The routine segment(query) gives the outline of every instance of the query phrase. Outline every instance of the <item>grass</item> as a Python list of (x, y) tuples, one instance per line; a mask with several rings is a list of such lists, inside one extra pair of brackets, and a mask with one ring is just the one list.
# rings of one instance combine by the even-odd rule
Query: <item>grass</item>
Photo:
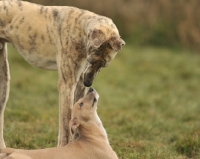
[[(127, 45), (123, 49), (112, 62), (108, 68), (102, 70), (94, 82), (93, 86), (100, 94), (98, 113), (107, 131), (110, 142), (113, 148), (117, 153), (120, 159), (182, 159), (191, 158), (195, 159), (200, 158), (200, 87), (199, 83), (200, 79), (200, 55), (186, 50), (178, 50), (166, 48), (158, 48), (148, 47), (140, 48)], [(57, 72), (47, 71), (34, 68), (28, 64), (10, 47), (9, 55), (11, 74), (11, 88), (9, 101), (5, 113), (5, 126), (4, 133), (7, 146), (18, 148), (40, 148), (56, 146), (57, 142), (58, 120), (58, 102), (57, 79)]]

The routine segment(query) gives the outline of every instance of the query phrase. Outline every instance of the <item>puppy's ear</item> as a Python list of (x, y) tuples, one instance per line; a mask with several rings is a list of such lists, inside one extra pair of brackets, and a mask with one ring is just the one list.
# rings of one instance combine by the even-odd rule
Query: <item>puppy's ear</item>
[(114, 36), (115, 37), (111, 37), (108, 42), (110, 44), (111, 48), (117, 52), (118, 52), (123, 48), (121, 47), (125, 45), (124, 39), (123, 41), (120, 37)]
[(90, 48), (95, 49), (99, 48), (101, 45), (102, 44), (106, 41), (106, 37), (104, 33), (100, 30), (98, 29), (94, 29), (93, 31), (92, 29), (88, 35), (89, 45)]
[(72, 119), (71, 118), (70, 125), (70, 131), (72, 137), (76, 131), (76, 130), (80, 124), (79, 123), (77, 118), (76, 117)]

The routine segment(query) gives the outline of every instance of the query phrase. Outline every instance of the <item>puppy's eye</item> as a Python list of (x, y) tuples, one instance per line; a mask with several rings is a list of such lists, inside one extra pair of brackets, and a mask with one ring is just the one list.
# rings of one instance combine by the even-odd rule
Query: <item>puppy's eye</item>
[(79, 106), (82, 107), (83, 106), (83, 102), (79, 103)]

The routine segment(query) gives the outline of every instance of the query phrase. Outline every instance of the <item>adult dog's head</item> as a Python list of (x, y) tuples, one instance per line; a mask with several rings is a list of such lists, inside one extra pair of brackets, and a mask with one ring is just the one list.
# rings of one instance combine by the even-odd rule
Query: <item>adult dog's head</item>
[(104, 17), (100, 17), (97, 23), (97, 20), (92, 21), (88, 30), (87, 37), (87, 49), (88, 57), (87, 55), (88, 66), (85, 72), (84, 77), (84, 84), (86, 87), (90, 87), (92, 85), (93, 81), (97, 74), (101, 69), (102, 68), (107, 66), (110, 62), (122, 48), (122, 46), (126, 44), (125, 43), (120, 37), (117, 29), (113, 22), (108, 18)]
[(82, 98), (77, 101), (74, 105), (72, 112), (70, 124), (71, 134), (75, 134), (74, 133), (79, 126), (85, 127), (83, 126), (90, 124), (91, 122), (94, 123), (99, 123), (100, 120), (97, 114), (97, 104), (99, 96), (97, 92), (92, 88), (90, 88), (86, 95)]

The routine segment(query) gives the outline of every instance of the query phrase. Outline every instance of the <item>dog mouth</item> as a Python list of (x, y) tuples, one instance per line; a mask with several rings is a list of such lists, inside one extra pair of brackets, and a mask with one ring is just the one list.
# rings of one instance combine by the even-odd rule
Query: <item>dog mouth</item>
[(87, 88), (88, 87), (92, 86), (92, 84), (96, 76), (100, 71), (102, 67), (101, 63), (94, 63), (96, 64), (92, 64), (88, 66), (84, 74), (84, 84)]
[(98, 100), (94, 97), (92, 105), (93, 108), (94, 106), (94, 105), (97, 101)]

